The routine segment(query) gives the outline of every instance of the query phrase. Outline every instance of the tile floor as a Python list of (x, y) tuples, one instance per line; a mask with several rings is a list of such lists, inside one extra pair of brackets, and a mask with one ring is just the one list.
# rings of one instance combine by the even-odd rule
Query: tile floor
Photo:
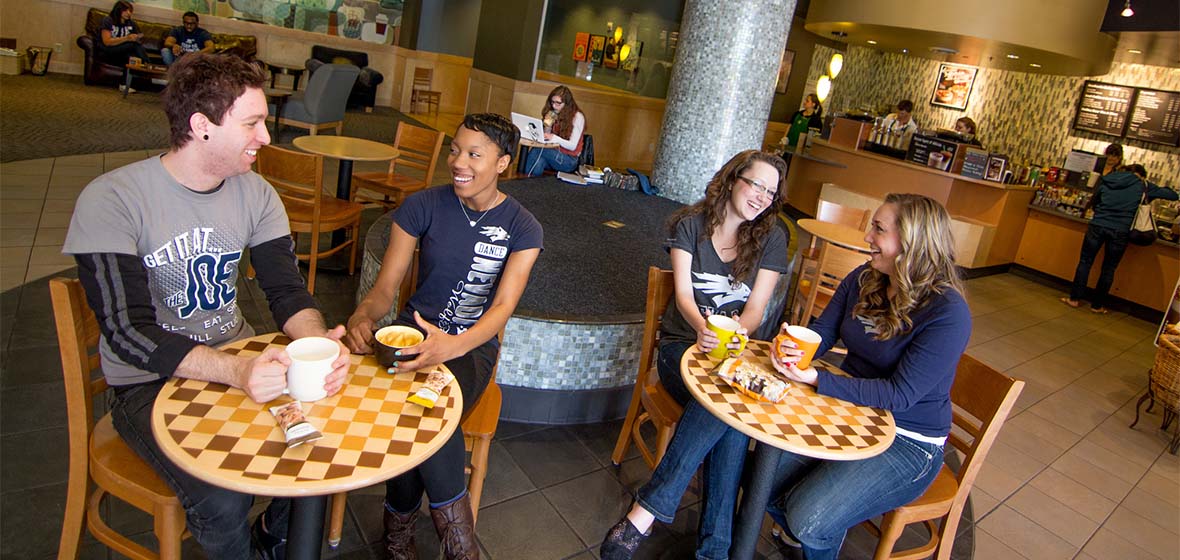
[[(1057, 303), (1060, 291), (1011, 273), (970, 280), (967, 285), (975, 322), (969, 353), (1028, 384), (989, 458), (972, 493), (975, 520), (975, 558), (1180, 559), (1180, 460), (1165, 452), (1158, 407), (1134, 429), (1128, 428), (1155, 352), (1152, 342), (1156, 325), (1120, 314), (1100, 316)], [(0, 557), (47, 558), (55, 556), (64, 494), (66, 451), (60, 372), (45, 277), (71, 272), (73, 264), (59, 252), (77, 194), (93, 176), (150, 154), (142, 151), (15, 162), (0, 166), (0, 485)], [(608, 464), (618, 422), (582, 426), (550, 427), (502, 423), (493, 446), (478, 535), (487, 557), (495, 559), (595, 558), (596, 543), (629, 504), (631, 493), (649, 477), (646, 467), (633, 456), (617, 469)], [(343, 547), (326, 555), (341, 558), (374, 558), (380, 533), (381, 486), (352, 495)], [(691, 535), (697, 519), (697, 495), (689, 491), (675, 525), (657, 528), (644, 557), (678, 558), (691, 555)], [(355, 278), (324, 276), (316, 292), (330, 320), (342, 321), (351, 310)], [(150, 542), (148, 519), (117, 505), (110, 508), (114, 524)], [(859, 529), (851, 532), (842, 558), (871, 558), (872, 539)], [(258, 299), (248, 316), (261, 330), (268, 327), (264, 301), (255, 286), (245, 286), (244, 297)], [(419, 541), (427, 559), (438, 547), (428, 520), (422, 518)], [(87, 536), (83, 558), (105, 558), (107, 550)], [(781, 554), (763, 540), (759, 556), (777, 559)], [(185, 558), (204, 557), (190, 541), (185, 547)], [(445, 168), (435, 174), (445, 180)]]

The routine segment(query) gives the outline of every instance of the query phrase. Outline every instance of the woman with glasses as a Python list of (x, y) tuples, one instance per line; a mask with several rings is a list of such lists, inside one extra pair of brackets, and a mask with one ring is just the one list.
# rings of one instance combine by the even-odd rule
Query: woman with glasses
[(539, 176), (547, 169), (563, 172), (572, 172), (576, 170), (583, 146), (583, 134), (586, 124), (584, 115), (580, 110), (569, 88), (565, 86), (558, 86), (551, 91), (542, 112), (545, 141), (557, 144), (556, 148), (532, 148), (526, 156), (525, 174), (529, 176)]
[(648, 483), (640, 489), (631, 511), (608, 532), (601, 546), (601, 560), (630, 559), (656, 520), (671, 524), (685, 489), (700, 465), (704, 463), (704, 503), (697, 552), (697, 558), (727, 558), (737, 489), (749, 439), (719, 420), (695, 402), (682, 380), (679, 369), (680, 358), (694, 344), (707, 353), (721, 343), (736, 351), (737, 339), (721, 341), (705, 324), (709, 315), (730, 316), (742, 325), (741, 334), (752, 331), (757, 339), (772, 335), (778, 318), (762, 321), (779, 276), (787, 271), (787, 233), (777, 222), (787, 165), (777, 155), (751, 150), (738, 153), (717, 172), (706, 187), (705, 198), (670, 217), (668, 246), (674, 277), (674, 304), (669, 306), (662, 320), (657, 365), (660, 380), (671, 396), (686, 408), (668, 448)]

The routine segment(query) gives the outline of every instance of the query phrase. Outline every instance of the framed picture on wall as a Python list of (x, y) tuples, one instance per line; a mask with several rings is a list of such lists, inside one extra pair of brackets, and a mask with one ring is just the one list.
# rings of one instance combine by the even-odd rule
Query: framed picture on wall
[(575, 39), (572, 54), (573, 61), (585, 61), (587, 57), (590, 34), (587, 32), (580, 32), (575, 34)]
[(929, 104), (960, 110), (966, 109), (976, 76), (978, 71), (977, 67), (946, 63), (939, 64), (937, 79)]
[(781, 62), (776, 84), (776, 92), (780, 94), (786, 93), (790, 74), (792, 69), (795, 52), (785, 48)]
[(604, 49), (606, 41), (606, 37), (601, 35), (590, 35), (589, 44), (589, 59), (588, 61), (596, 65), (602, 64), (603, 59)]

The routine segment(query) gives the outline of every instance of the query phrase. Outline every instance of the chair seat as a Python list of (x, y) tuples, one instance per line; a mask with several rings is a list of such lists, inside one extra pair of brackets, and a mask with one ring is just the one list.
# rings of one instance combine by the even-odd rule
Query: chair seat
[(955, 474), (947, 465), (943, 464), (935, 480), (923, 495), (909, 503), (896, 509), (897, 513), (902, 517), (919, 520), (936, 518), (946, 514), (950, 509), (959, 487)]
[(91, 476), (105, 489), (124, 500), (146, 511), (152, 511), (152, 504), (173, 504), (180, 508), (179, 502), (171, 488), (164, 483), (155, 470), (151, 467), (131, 449), (115, 430), (109, 413), (96, 422), (90, 443), (91, 460), (90, 465)]
[(472, 437), (489, 437), (493, 436), (498, 425), (498, 419), (502, 403), (502, 393), (498, 384), (491, 382), (475, 406), (471, 409), (467, 417), (463, 419), (461, 427), (465, 436)]
[[(322, 198), (320, 219), (321, 225), (321, 231), (330, 231), (351, 223), (360, 215), (364, 208), (361, 204), (326, 196)], [(312, 203), (286, 199), (284, 203), (288, 217), (293, 229), (301, 232), (309, 232), (314, 210)], [(298, 228), (299, 224), (306, 224), (307, 228)]]
[(680, 417), (683, 413), (683, 408), (667, 391), (661, 383), (656, 383), (645, 387), (641, 397), (646, 411), (657, 424), (673, 424), (678, 422)]

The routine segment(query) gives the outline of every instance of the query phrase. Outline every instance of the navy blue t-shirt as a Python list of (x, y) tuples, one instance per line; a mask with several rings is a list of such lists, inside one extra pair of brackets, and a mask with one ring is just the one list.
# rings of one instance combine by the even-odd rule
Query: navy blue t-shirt
[(170, 34), (177, 42), (180, 46), (182, 51), (186, 53), (197, 52), (204, 48), (206, 41), (212, 41), (212, 36), (209, 32), (202, 28), (198, 27), (190, 34), (183, 26), (178, 26), (173, 28)]
[(931, 437), (942, 437), (949, 434), (952, 416), (950, 391), (959, 359), (966, 347), (971, 333), (971, 314), (963, 296), (954, 290), (945, 290), (911, 313), (912, 328), (887, 340), (875, 341), (876, 329), (865, 319), (851, 316), (859, 297), (861, 272), (869, 268), (867, 264), (854, 270), (842, 281), (825, 310), (809, 327), (824, 339), (816, 353), (821, 355), (833, 346), (837, 338), (843, 341), (849, 353), (840, 367), (853, 378), (839, 376), (820, 370), (816, 388), (817, 392), (859, 404), (887, 409), (893, 413), (897, 427)]
[[(494, 300), (503, 268), (510, 253), (535, 248), (543, 249), (543, 230), (536, 218), (510, 195), (497, 206), (484, 213), (468, 210), (465, 216), (460, 201), (450, 184), (427, 189), (409, 196), (395, 212), (394, 221), (405, 231), (419, 240), (419, 271), (417, 289), (407, 305), (425, 319), (449, 334), (460, 334), (477, 322)], [(470, 225), (468, 217), (478, 223), (474, 226)]]

